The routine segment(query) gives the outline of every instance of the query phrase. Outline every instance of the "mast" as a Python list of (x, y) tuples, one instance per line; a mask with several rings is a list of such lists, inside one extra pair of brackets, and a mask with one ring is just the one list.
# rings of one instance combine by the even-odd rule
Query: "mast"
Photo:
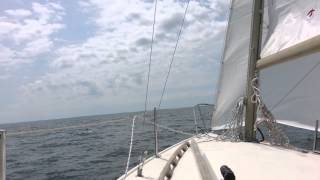
[(254, 0), (253, 3), (253, 11), (251, 23), (250, 45), (249, 56), (248, 70), (247, 79), (247, 86), (246, 90), (247, 98), (246, 103), (245, 126), (245, 140), (248, 141), (254, 141), (255, 138), (254, 125), (256, 117), (256, 113), (257, 109), (255, 104), (251, 102), (251, 95), (253, 94), (253, 90), (251, 86), (251, 80), (254, 78), (256, 70), (256, 65), (257, 61), (259, 58), (260, 51), (261, 35), (262, 28), (261, 24), (263, 19), (262, 20), (263, 10), (263, 0)]

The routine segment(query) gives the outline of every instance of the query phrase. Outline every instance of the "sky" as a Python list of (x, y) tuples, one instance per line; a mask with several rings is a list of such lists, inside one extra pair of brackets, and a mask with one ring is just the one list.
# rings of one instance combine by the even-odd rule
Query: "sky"
[[(145, 94), (152, 29), (154, 1), (150, 0), (79, 0), (75, 1), (57, 0), (1, 0), (0, 5), (0, 123), (41, 120), (89, 115), (137, 111), (143, 110)], [(170, 108), (192, 106), (198, 103), (210, 103), (214, 102), (227, 21), (229, 1), (223, 0), (191, 0), (185, 23), (172, 68), (162, 106), (164, 108)], [(158, 0), (157, 15), (155, 27), (155, 34), (151, 70), (148, 109), (151, 109), (158, 104), (173, 50), (186, 5), (186, 0)]]

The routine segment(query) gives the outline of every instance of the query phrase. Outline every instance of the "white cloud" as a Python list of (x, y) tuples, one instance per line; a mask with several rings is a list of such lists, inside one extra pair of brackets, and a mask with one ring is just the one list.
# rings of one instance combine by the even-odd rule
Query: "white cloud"
[[(35, 61), (39, 55), (51, 51), (54, 43), (52, 39), (52, 35), (56, 32), (65, 27), (61, 22), (61, 18), (64, 14), (63, 8), (59, 4), (53, 3), (44, 4), (36, 3), (32, 3), (32, 7), (30, 10), (26, 9), (14, 9), (6, 10), (5, 12), (7, 16), (0, 17), (0, 45), (6, 47), (6, 51), (2, 52), (2, 54), (7, 54), (7, 56), (3, 56), (3, 58), (0, 63), (0, 66), (10, 66), (23, 63), (29, 63)], [(8, 51), (11, 52), (9, 57)]]
[(26, 44), (24, 49), (22, 49), (21, 53), (18, 53), (22, 56), (20, 57), (34, 57), (42, 54), (48, 52), (50, 52), (50, 48), (51, 49), (53, 44), (51, 40), (46, 37), (44, 38), (42, 38), (36, 39), (27, 43)]
[(14, 59), (15, 54), (16, 53), (9, 48), (5, 47), (4, 46), (0, 44), (0, 63), (7, 63), (11, 61), (12, 61), (13, 57)]
[(27, 17), (31, 15), (32, 14), (31, 11), (23, 9), (17, 9), (13, 10), (6, 10), (5, 13), (11, 16), (18, 18)]
[[(77, 41), (77, 43), (64, 43), (57, 45), (54, 41), (54, 34), (66, 26), (62, 24), (62, 17), (68, 14), (61, 5), (49, 3), (45, 4), (33, 3), (31, 9), (32, 15), (27, 17), (13, 20), (8, 17), (0, 17), (0, 40), (11, 40), (16, 44), (9, 47), (0, 46), (0, 56), (5, 59), (0, 65), (19, 60), (32, 59), (45, 53), (50, 54), (49, 68), (45, 74), (23, 85), (20, 89), (18, 99), (22, 100), (11, 109), (25, 107), (26, 116), (37, 114), (36, 109), (44, 114), (38, 114), (37, 118), (48, 118), (66, 116), (122, 111), (141, 110), (144, 93), (152, 27), (153, 11), (153, 3), (138, 0), (126, 1), (89, 0), (77, 2), (83, 9), (83, 13), (89, 16), (87, 22), (81, 19), (76, 20), (96, 27), (91, 37)], [(184, 30), (177, 50), (176, 57), (168, 84), (168, 95), (164, 97), (178, 102), (192, 96), (202, 99), (206, 97), (211, 98), (217, 73), (213, 71), (218, 69), (224, 30), (226, 23), (227, 5), (225, 0), (212, 0), (207, 3), (191, 0)], [(184, 12), (185, 2), (172, 0), (159, 1), (151, 76), (150, 97), (150, 106), (154, 106), (158, 100), (168, 68), (177, 34)]]
[(0, 40), (6, 38), (8, 34), (12, 33), (17, 27), (18, 29), (18, 25), (14, 23), (4, 21), (6, 20), (6, 18), (2, 18), (4, 17), (0, 18)]
[[(115, 95), (122, 96), (123, 100), (129, 97), (123, 96), (130, 88), (140, 92), (144, 92), (145, 75), (150, 43), (151, 27), (153, 8), (153, 4), (140, 1), (132, 1), (128, 2), (120, 1), (114, 1), (108, 2), (100, 0), (92, 0), (90, 1), (80, 1), (80, 5), (90, 9), (96, 9), (92, 15), (98, 28), (94, 36), (81, 43), (72, 44), (59, 48), (55, 54), (56, 58), (50, 64), (54, 71), (47, 75), (41, 78), (42, 83), (33, 83), (27, 86), (33, 90), (27, 90), (35, 93), (34, 89), (42, 89), (48, 91), (47, 95), (54, 94), (62, 94), (66, 97), (81, 98), (95, 93), (106, 98), (110, 97), (114, 98)], [(209, 84), (208, 80), (189, 83), (186, 81), (185, 83), (177, 78), (177, 74), (183, 72), (182, 78), (185, 73), (190, 73), (190, 77), (195, 79), (205, 75), (212, 75), (211, 72), (207, 72), (199, 73), (197, 69), (194, 69), (194, 64), (199, 64), (203, 63), (205, 67), (210, 63), (214, 64), (214, 53), (219, 53), (218, 51), (210, 48), (221, 47), (222, 33), (226, 24), (225, 20), (222, 21), (216, 20), (225, 13), (217, 9), (213, 9), (208, 6), (204, 6), (199, 2), (191, 1), (185, 29), (177, 52), (175, 66), (178, 70), (174, 70), (176, 77), (171, 77), (176, 86), (186, 88), (198, 85)], [(185, 3), (173, 1), (160, 1), (159, 3), (156, 27), (156, 35), (152, 71), (153, 90), (157, 99), (163, 82), (163, 79), (168, 67), (177, 33), (178, 28), (182, 20)], [(227, 4), (223, 1), (213, 1), (218, 6), (227, 8)]]

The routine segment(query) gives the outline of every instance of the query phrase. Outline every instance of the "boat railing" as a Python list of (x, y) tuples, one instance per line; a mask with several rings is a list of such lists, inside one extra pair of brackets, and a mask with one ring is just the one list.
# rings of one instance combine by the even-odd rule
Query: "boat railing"
[(157, 114), (157, 110), (156, 107), (154, 107), (153, 116), (154, 133), (154, 149), (155, 157), (157, 158), (159, 157), (158, 148), (159, 150), (158, 141), (158, 129), (157, 120), (156, 116), (157, 118), (156, 112)]
[[(201, 109), (203, 107), (211, 107), (214, 109), (211, 109), (211, 114), (214, 111), (215, 107), (215, 105), (214, 104), (200, 103), (202, 104), (198, 104), (193, 107), (194, 122), (195, 130), (196, 135), (198, 135), (198, 131), (199, 127), (198, 121), (202, 120), (202, 126), (204, 130), (207, 130), (209, 127), (207, 127), (207, 125), (203, 116)], [(210, 122), (210, 126), (211, 128), (211, 120)]]
[(0, 180), (5, 180), (6, 178), (6, 130), (2, 130), (1, 128), (0, 133), (0, 159), (1, 157), (0, 162)]
[(316, 120), (315, 126), (314, 137), (313, 148), (313, 152), (318, 153), (320, 153), (320, 151), (317, 150), (317, 144), (320, 142), (318, 142), (320, 139), (320, 137), (318, 137), (318, 130), (319, 124), (319, 120)]

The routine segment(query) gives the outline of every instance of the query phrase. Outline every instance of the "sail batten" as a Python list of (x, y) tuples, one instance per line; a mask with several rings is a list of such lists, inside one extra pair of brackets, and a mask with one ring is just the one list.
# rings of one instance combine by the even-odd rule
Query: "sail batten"
[(271, 66), (274, 65), (286, 62), (286, 61), (295, 60), (296, 57), (302, 56), (313, 53), (314, 52), (319, 52), (320, 50), (320, 35), (318, 35), (314, 37), (297, 44), (283, 50), (274, 54), (267, 56), (257, 61), (257, 69), (263, 69)]

